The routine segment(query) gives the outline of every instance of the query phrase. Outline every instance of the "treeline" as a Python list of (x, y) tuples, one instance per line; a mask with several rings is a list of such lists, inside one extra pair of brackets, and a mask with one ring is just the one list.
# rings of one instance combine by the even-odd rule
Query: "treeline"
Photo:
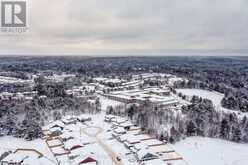
[(227, 113), (215, 110), (211, 101), (206, 99), (198, 98), (195, 96), (193, 100), (191, 105), (183, 106), (181, 110), (180, 109), (176, 110), (171, 108), (165, 109), (154, 108), (150, 105), (132, 106), (126, 110), (126, 114), (130, 119), (149, 133), (157, 136), (161, 140), (166, 140), (172, 143), (189, 136), (199, 136), (219, 138), (232, 141), (244, 143), (248, 143), (248, 120), (246, 116), (240, 118), (234, 113)]
[(247, 64), (248, 60), (247, 57), (222, 57), (218, 58), (214, 57), (122, 57), (100, 58), (72, 57), (17, 57), (13, 58), (9, 57), (0, 57), (0, 70), (8, 72), (36, 73), (42, 71), (46, 71), (65, 72), (78, 74), (78, 75), (87, 79), (87, 77), (106, 76), (119, 76), (124, 77), (131, 74), (147, 72), (153, 72), (168, 73), (187, 78), (190, 82), (189, 86), (193, 87), (208, 88), (225, 94), (225, 99), (222, 103), (224, 107), (244, 112), (247, 112), (248, 90), (248, 68)]

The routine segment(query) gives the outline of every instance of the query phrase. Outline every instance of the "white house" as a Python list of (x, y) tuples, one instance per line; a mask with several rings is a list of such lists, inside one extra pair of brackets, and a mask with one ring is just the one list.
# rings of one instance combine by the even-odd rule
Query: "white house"
[(175, 152), (171, 152), (167, 153), (163, 153), (162, 155), (162, 159), (165, 161), (177, 160), (181, 160), (184, 158), (182, 156)]
[(142, 143), (137, 143), (133, 145), (133, 148), (136, 150), (134, 151), (138, 151), (142, 149), (148, 149), (148, 146), (141, 142)]
[(115, 116), (111, 115), (106, 115), (104, 119), (105, 122), (110, 122), (116, 118)]
[(113, 131), (115, 133), (121, 135), (126, 133), (126, 130), (124, 129), (125, 128), (119, 127)]
[(135, 146), (133, 145), (141, 142), (138, 138), (131, 134), (128, 136), (127, 135), (126, 142), (125, 140), (124, 145), (128, 148), (133, 147), (131, 146)]
[(134, 126), (134, 124), (133, 124), (129, 121), (127, 121), (118, 125), (121, 127), (122, 127), (127, 130), (130, 130), (132, 126)]
[(79, 140), (73, 139), (71, 139), (65, 142), (64, 143), (64, 148), (69, 151), (79, 148), (82, 148), (84, 146)]
[(48, 135), (51, 136), (58, 136), (62, 134), (62, 128), (60, 127), (52, 127), (54, 128), (50, 128), (49, 131)]
[(64, 118), (61, 120), (65, 125), (73, 124), (76, 124), (77, 120), (77, 118), (72, 116), (68, 116)]
[(90, 155), (91, 156), (80, 156), (73, 161), (72, 165), (98, 165), (98, 163), (97, 159)]
[[(165, 164), (165, 162), (162, 160), (161, 159), (152, 159), (152, 160), (148, 160), (141, 163), (141, 165), (167, 165), (167, 164)], [(169, 164), (168, 165), (169, 165)]]
[(127, 140), (128, 136), (131, 136), (127, 134), (124, 134), (122, 135), (117, 138), (118, 141), (123, 142)]
[(119, 125), (126, 122), (127, 120), (127, 119), (120, 117), (116, 117), (116, 118), (112, 120), (112, 124), (120, 126)]
[(142, 142), (148, 146), (155, 146), (164, 145), (165, 143), (159, 140), (155, 139), (150, 139), (148, 140), (143, 140)]
[(60, 130), (63, 130), (65, 125), (62, 121), (58, 120), (57, 120), (53, 122), (48, 125), (47, 127), (49, 127), (49, 129), (58, 127), (62, 129)]
[(89, 116), (85, 115), (81, 115), (77, 117), (77, 120), (81, 122), (90, 121), (91, 121), (91, 118)]
[(147, 149), (143, 149), (139, 150), (136, 154), (136, 155), (139, 161), (146, 161), (156, 159), (160, 158), (159, 157), (158, 155)]
[(27, 160), (28, 156), (26, 154), (20, 153), (12, 153), (10, 154), (4, 158), (0, 161), (1, 165), (21, 165), (26, 158)]
[(176, 151), (167, 145), (158, 145), (156, 146), (150, 146), (149, 149), (154, 152), (157, 153), (167, 153)]
[(143, 134), (138, 134), (140, 135), (135, 135), (136, 137), (137, 138), (141, 140), (142, 141), (147, 140), (154, 139), (156, 138), (149, 136), (151, 135)]
[(60, 137), (62, 141), (66, 141), (74, 138), (71, 133), (67, 132), (63, 132), (62, 136), (61, 134)]

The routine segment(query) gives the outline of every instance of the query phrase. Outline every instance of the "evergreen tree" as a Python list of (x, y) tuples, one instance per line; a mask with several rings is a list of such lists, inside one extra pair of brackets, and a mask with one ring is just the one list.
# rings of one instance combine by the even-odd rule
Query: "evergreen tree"
[(187, 125), (187, 129), (185, 130), (187, 130), (186, 134), (189, 136), (195, 136), (197, 132), (196, 131), (196, 126), (194, 122), (193, 121), (189, 121), (189, 123)]
[(229, 137), (230, 127), (228, 121), (225, 119), (224, 118), (221, 122), (220, 131), (220, 137), (226, 139), (230, 138)]

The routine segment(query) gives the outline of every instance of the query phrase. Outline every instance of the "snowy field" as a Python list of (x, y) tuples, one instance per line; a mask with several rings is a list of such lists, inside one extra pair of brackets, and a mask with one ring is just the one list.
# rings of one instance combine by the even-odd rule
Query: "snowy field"
[(211, 91), (199, 89), (177, 89), (175, 90), (179, 93), (180, 92), (185, 95), (191, 97), (195, 95), (203, 98), (206, 98), (212, 101), (215, 106), (220, 105), (221, 101), (224, 96), (225, 95), (218, 92)]
[(248, 144), (240, 144), (223, 140), (210, 138), (196, 137), (190, 137), (177, 143), (172, 147), (181, 154), (190, 165), (247, 165), (248, 163)]
[(233, 112), (242, 117), (245, 115), (247, 115), (248, 117), (248, 113), (237, 112), (237, 111), (227, 109), (221, 106), (221, 100), (223, 99), (224, 95), (224, 94), (218, 92), (206, 90), (198, 89), (176, 89), (177, 93), (181, 92), (183, 94), (190, 97), (194, 96), (194, 95), (211, 100), (212, 101), (214, 105), (217, 110), (221, 110), (228, 113)]

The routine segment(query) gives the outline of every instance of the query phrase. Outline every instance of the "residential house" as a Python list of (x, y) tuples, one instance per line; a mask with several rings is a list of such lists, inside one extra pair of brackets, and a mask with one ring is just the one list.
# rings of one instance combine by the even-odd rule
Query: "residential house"
[(151, 159), (153, 160), (148, 160), (141, 163), (140, 165), (173, 165), (171, 164), (165, 164), (165, 162), (163, 160), (159, 159)]
[(90, 121), (91, 121), (91, 118), (89, 116), (83, 115), (81, 115), (77, 117), (77, 120), (81, 122)]
[(147, 140), (154, 139), (156, 138), (149, 136), (151, 135), (143, 134), (134, 135), (137, 136), (135, 137), (141, 140), (142, 141)]
[(158, 155), (147, 149), (142, 149), (140, 150), (136, 153), (137, 160), (138, 159), (140, 161), (146, 161), (156, 159), (160, 158), (159, 157)]
[(1, 160), (0, 163), (2, 165), (21, 165), (26, 158), (27, 160), (28, 156), (26, 154), (20, 153), (12, 153), (10, 154)]
[(66, 117), (62, 119), (62, 122), (66, 125), (72, 124), (76, 124), (77, 122), (77, 118), (70, 116), (68, 117)]
[(65, 142), (64, 143), (64, 148), (69, 151), (79, 148), (82, 148), (84, 146), (79, 140), (73, 139), (71, 139)]
[(90, 155), (88, 156), (80, 156), (75, 159), (72, 164), (73, 165), (98, 165), (98, 161), (94, 158), (95, 157)]
[(165, 143), (159, 140), (155, 139), (150, 139), (148, 140), (143, 140), (142, 142), (148, 146), (158, 146), (166, 144)]

